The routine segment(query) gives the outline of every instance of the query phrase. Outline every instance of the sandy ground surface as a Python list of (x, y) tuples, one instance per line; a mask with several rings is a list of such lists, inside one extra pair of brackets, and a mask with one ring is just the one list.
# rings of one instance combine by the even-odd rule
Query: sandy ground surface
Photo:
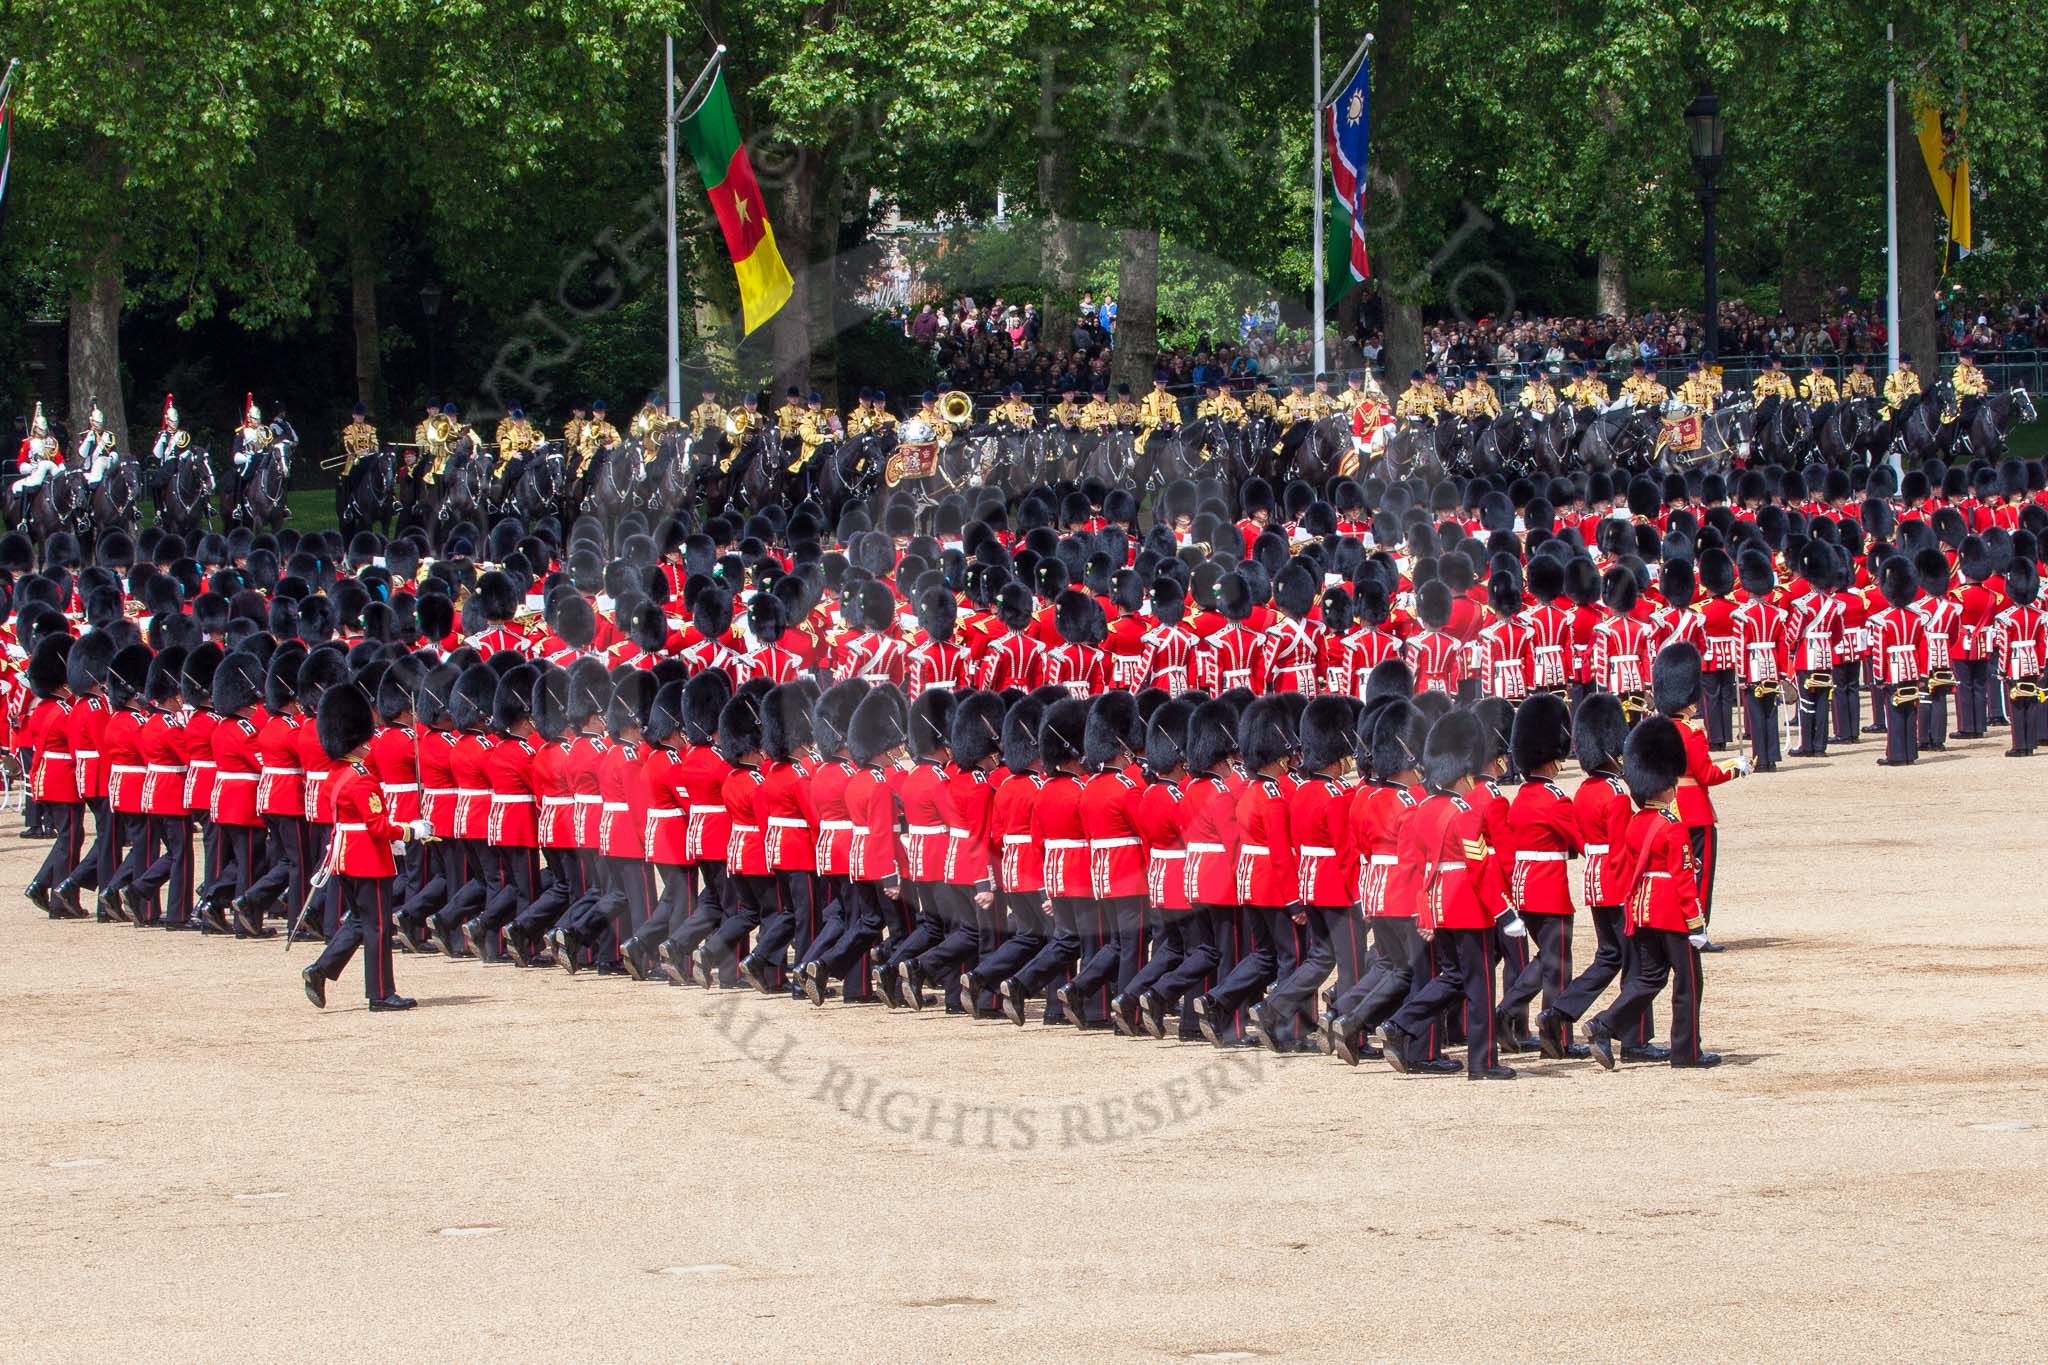
[[(45, 919), (20, 900), (0, 914), (6, 1110), (0, 1121), (0, 1357), (12, 1360), (742, 1359), (821, 1354), (840, 1359), (1880, 1358), (2038, 1355), (2048, 1292), (2048, 1056), (2038, 1034), (2048, 982), (2041, 816), (2048, 762), (2010, 763), (1987, 741), (1891, 774), (1858, 749), (1727, 789), (1717, 935), (1732, 951), (1708, 960), (1706, 1037), (1731, 1063), (1710, 1074), (1535, 1061), (1513, 1085), (1400, 1077), (1382, 1068), (914, 1015), (401, 957), (398, 983), (424, 1006), (408, 1016), (368, 1015), (353, 971), (315, 1013), (295, 977), (313, 951)], [(18, 887), (45, 846), (15, 841), (10, 819), (0, 877)]]

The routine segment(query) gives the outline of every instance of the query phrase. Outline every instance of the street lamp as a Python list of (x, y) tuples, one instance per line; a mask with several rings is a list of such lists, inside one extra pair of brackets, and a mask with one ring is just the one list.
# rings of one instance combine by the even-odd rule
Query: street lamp
[(441, 287), (431, 280), (419, 289), (419, 299), (423, 314), (428, 319), (429, 383), (430, 401), (438, 401), (437, 356), (437, 330), (432, 321), (437, 317), (443, 294)]
[(1705, 84), (1684, 113), (1692, 160), (1701, 182), (1697, 195), (1704, 214), (1704, 349), (1718, 355), (1718, 287), (1716, 253), (1716, 178), (1723, 164), (1724, 130), (1717, 97)]

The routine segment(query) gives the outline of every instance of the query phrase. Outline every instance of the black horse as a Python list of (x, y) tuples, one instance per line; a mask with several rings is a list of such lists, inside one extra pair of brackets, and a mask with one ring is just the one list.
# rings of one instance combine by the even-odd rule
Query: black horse
[(2001, 457), (2006, 447), (2006, 432), (2017, 422), (2034, 422), (2037, 418), (2036, 409), (2026, 388), (2016, 386), (2006, 391), (1987, 394), (1975, 404), (1975, 408), (1959, 417), (1958, 425), (1962, 428), (1962, 441), (1971, 457), (1995, 460)]
[(373, 528), (387, 532), (398, 511), (394, 494), (396, 479), (396, 456), (390, 449), (378, 448), (360, 457), (348, 474), (338, 481), (336, 490), (338, 523), (345, 537)]
[(95, 539), (117, 529), (132, 535), (136, 529), (136, 511), (140, 485), (140, 472), (135, 460), (124, 458), (117, 461), (104, 475), (98, 484), (90, 486), (89, 502), (92, 531)]
[(213, 514), (212, 500), (218, 489), (208, 450), (194, 446), (186, 449), (170, 460), (165, 470), (156, 504), (158, 518), (165, 530), (189, 542), (205, 530)]
[(242, 488), (242, 506), (246, 511), (248, 524), (254, 529), (276, 532), (290, 514), (287, 498), (288, 473), (283, 452), (274, 442), (256, 455), (245, 476)]

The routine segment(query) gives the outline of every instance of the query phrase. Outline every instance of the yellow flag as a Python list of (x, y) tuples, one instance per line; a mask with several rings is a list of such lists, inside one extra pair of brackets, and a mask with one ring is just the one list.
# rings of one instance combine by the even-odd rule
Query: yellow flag
[(1916, 98), (1916, 134), (1941, 207), (1950, 224), (1949, 237), (1964, 255), (1972, 249), (1971, 201), (1968, 160), (1952, 149), (1964, 117), (1959, 111), (1951, 124), (1924, 95)]

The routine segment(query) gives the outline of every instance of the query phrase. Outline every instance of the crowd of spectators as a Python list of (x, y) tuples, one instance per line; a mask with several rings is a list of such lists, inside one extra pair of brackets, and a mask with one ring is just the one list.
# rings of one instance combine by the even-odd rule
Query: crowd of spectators
[[(1117, 301), (1083, 294), (1069, 332), (1046, 337), (1037, 304), (996, 299), (984, 305), (967, 296), (895, 310), (904, 337), (930, 350), (944, 387), (994, 394), (1017, 382), (1034, 394), (1089, 388), (1110, 378)], [(1652, 305), (1630, 316), (1536, 316), (1517, 311), (1505, 317), (1436, 321), (1424, 329), (1428, 357), (1445, 367), (1483, 366), (1509, 370), (1586, 361), (1620, 369), (1641, 358), (1663, 369), (1703, 348), (1704, 330), (1698, 311)], [(1785, 312), (1763, 313), (1738, 300), (1720, 305), (1719, 357), (1836, 356), (1883, 353), (1887, 343), (1883, 306), (1843, 296), (1822, 316), (1797, 320)], [(1304, 333), (1282, 328), (1279, 304), (1271, 295), (1242, 309), (1233, 337), (1203, 334), (1186, 346), (1162, 346), (1157, 363), (1176, 388), (1199, 386), (1211, 378), (1231, 381), (1263, 373), (1280, 380), (1309, 370), (1312, 344)], [(1941, 307), (1944, 351), (1966, 344), (1984, 351), (2048, 350), (2048, 296), (1999, 301), (1946, 294)], [(1382, 340), (1378, 332), (1365, 331), (1327, 349), (1332, 370), (1359, 364), (1380, 367)]]

